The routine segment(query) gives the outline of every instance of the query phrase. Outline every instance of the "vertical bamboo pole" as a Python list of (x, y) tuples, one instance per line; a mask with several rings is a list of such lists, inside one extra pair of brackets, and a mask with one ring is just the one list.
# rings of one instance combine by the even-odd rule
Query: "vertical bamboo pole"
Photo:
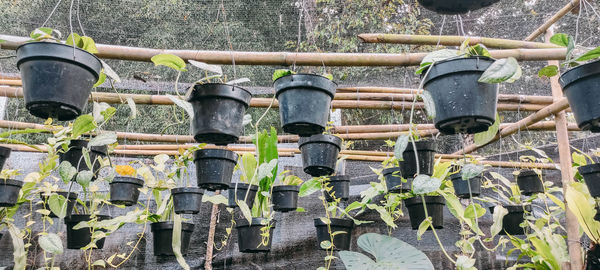
[[(204, 269), (207, 270), (212, 270), (212, 263), (214, 243), (215, 234), (217, 217), (218, 209), (218, 204), (213, 204), (212, 207), (209, 229), (205, 259), (205, 265)], [(215, 191), (215, 195), (219, 195), (221, 191), (219, 190)]]
[[(569, 143), (566, 115), (564, 111), (560, 111), (555, 114), (555, 123), (559, 154), (560, 158), (561, 175), (563, 188), (565, 195), (567, 186), (573, 181), (573, 176), (571, 168), (571, 153)], [(572, 263), (563, 265), (563, 269), (579, 270), (583, 270), (583, 258), (581, 252), (579, 226), (576, 218), (565, 201), (566, 209), (567, 240), (570, 259)], [(563, 98), (562, 89), (559, 83), (558, 75), (550, 78), (551, 83), (552, 95), (555, 101)], [(546, 32), (545, 39), (548, 43), (550, 38), (554, 33), (552, 25)], [(555, 65), (559, 66), (559, 61), (548, 61), (548, 65)]]

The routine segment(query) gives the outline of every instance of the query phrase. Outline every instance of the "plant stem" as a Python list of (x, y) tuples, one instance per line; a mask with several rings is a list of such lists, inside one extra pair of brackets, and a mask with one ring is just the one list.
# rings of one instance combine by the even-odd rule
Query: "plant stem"
[[(430, 225), (430, 226), (435, 237), (438, 243), (438, 244), (445, 255), (453, 264), (456, 264), (456, 261), (452, 259), (452, 257), (448, 254), (443, 245), (433, 225), (433, 219)], [(425, 214), (425, 218), (429, 218), (429, 217), (425, 200), (425, 196), (424, 195), (420, 195), (421, 197), (424, 210)]]

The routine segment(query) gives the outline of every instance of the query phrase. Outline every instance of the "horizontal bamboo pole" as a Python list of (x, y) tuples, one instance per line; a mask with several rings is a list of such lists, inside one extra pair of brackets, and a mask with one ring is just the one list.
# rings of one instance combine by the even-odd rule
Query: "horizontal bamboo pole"
[[(528, 37), (523, 40), (528, 41), (532, 41), (536, 39), (536, 38), (545, 33), (547, 29), (551, 27), (555, 23), (572, 10), (577, 7), (579, 7), (581, 0), (572, 0), (549, 19), (543, 23), (540, 27), (533, 31)], [(563, 59), (555, 59), (558, 60), (565, 60)]]
[[(213, 64), (229, 65), (234, 63), (238, 65), (264, 65), (289, 66), (293, 65), (314, 66), (417, 66), (428, 53), (406, 53), (396, 54), (374, 53), (312, 53), (276, 52), (218, 51), (184, 50), (152, 49), (152, 48), (131, 47), (114, 45), (96, 44), (99, 51), (96, 55), (100, 58), (150, 62), (154, 55), (166, 53), (176, 55), (185, 60), (193, 60)], [(491, 56), (498, 59), (502, 58), (513, 57), (520, 61), (536, 61), (561, 60), (566, 57), (566, 49), (524, 49), (494, 50), (490, 51)], [(7, 40), (1, 45), (2, 49), (14, 50), (20, 45), (25, 43), (30, 38), (6, 35), (0, 35), (0, 39)]]
[(371, 33), (366, 33), (364, 34), (359, 34), (357, 37), (366, 43), (387, 43), (398, 44), (423, 45), (461, 46), (468, 38), (470, 46), (478, 44), (482, 44), (489, 48), (506, 49), (516, 49), (520, 48), (531, 49), (554, 48), (561, 48), (560, 46), (553, 44), (526, 41), (481, 37), (455, 36), (416, 35), (391, 34)]
[[(411, 125), (405, 124), (398, 124), (394, 125), (360, 125), (338, 126), (334, 126), (331, 130), (331, 132), (340, 134), (351, 133), (381, 132), (391, 132), (408, 131), (410, 126)], [(552, 121), (543, 121), (541, 122), (535, 123), (523, 129), (524, 130), (554, 130), (556, 124)], [(422, 130), (435, 129), (434, 124), (419, 124), (416, 129)], [(581, 131), (575, 123), (569, 123), (568, 127), (569, 131)], [(513, 123), (502, 123), (499, 128), (504, 128), (509, 126)]]

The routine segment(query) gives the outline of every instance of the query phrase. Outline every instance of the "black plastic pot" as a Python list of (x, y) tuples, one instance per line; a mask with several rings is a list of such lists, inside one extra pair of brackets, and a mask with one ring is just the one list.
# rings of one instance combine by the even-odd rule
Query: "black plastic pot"
[(188, 100), (192, 105), (194, 112), (194, 117), (192, 121), (192, 128), (195, 141), (202, 143), (211, 143), (219, 145), (224, 145), (237, 142), (240, 135), (243, 130), (243, 118), (248, 107), (252, 94), (248, 91), (240, 87), (232, 85), (213, 83), (203, 84), (195, 85), (190, 97)]
[(522, 170), (517, 177), (517, 183), (520, 190), (523, 195), (529, 196), (538, 193), (544, 193), (544, 188), (543, 183), (538, 174), (533, 170)]
[(403, 161), (400, 162), (401, 175), (407, 178), (414, 178), (417, 173), (417, 159), (418, 157), (419, 169), (419, 174), (432, 175), (434, 168), (435, 154), (437, 150), (436, 143), (435, 141), (415, 141), (417, 156), (415, 154), (413, 144), (409, 142), (403, 154)]
[(584, 181), (587, 186), (591, 196), (594, 197), (600, 197), (600, 164), (588, 164), (590, 165), (580, 166), (578, 169), (579, 174), (584, 178)]
[(419, 4), (425, 8), (440, 14), (448, 14), (453, 15), (458, 14), (462, 14), (490, 6), (501, 0), (418, 0)]
[(402, 175), (400, 167), (394, 167), (390, 168), (382, 169), (382, 173), (385, 179), (388, 192), (393, 193), (398, 193), (407, 192), (411, 190), (412, 181), (408, 181), (411, 179), (407, 179), (407, 182), (405, 183), (402, 182)]
[[(445, 203), (445, 199), (441, 196), (425, 196), (425, 201), (427, 209), (427, 214), (432, 217), (432, 225), (437, 229), (443, 229), (443, 211)], [(413, 230), (417, 230), (419, 226), (426, 218), (422, 200), (420, 196), (416, 196), (404, 200), (406, 206), (408, 210), (411, 224)]]
[[(57, 192), (53, 192), (55, 193), (62, 196), (66, 199), (68, 194), (68, 197), (66, 209), (66, 214), (65, 218), (70, 217), (72, 212), (75, 205), (78, 194), (74, 192), (59, 191)], [(41, 192), (40, 197), (45, 203), (46, 210), (50, 210), (51, 209), (47, 206), (49, 195), (46, 195), (42, 193)], [(49, 217), (53, 218), (57, 218), (57, 216), (52, 212), (50, 212)]]
[[(228, 207), (234, 208), (238, 207), (236, 200), (244, 200), (249, 208), (252, 209), (253, 204), (259, 187), (255, 185), (251, 185), (243, 183), (232, 183), (228, 191), (229, 192), (228, 203)], [(248, 192), (247, 197), (245, 196)]]
[[(335, 197), (345, 201), (349, 199), (349, 195), (350, 177), (345, 175), (337, 175), (335, 176), (331, 176), (328, 181), (332, 189), (330, 192), (325, 192), (326, 201), (331, 202), (335, 201)], [(333, 196), (329, 195), (333, 192)]]
[[(524, 213), (525, 215), (525, 210), (529, 212), (531, 211), (531, 205), (503, 205), (503, 207), (507, 209), (508, 213), (504, 216), (503, 221), (503, 227), (499, 234), (500, 235), (525, 235), (525, 228), (518, 226), (525, 220)], [(490, 207), (490, 212), (492, 215), (494, 211), (494, 207)]]
[(424, 89), (430, 92), (435, 105), (436, 115), (434, 120), (436, 128), (444, 134), (466, 133), (471, 134), (485, 131), (494, 123), (497, 105), (498, 84), (479, 83), (478, 80), (483, 73), (495, 60), (485, 57), (470, 57), (468, 58), (459, 58), (441, 61), (432, 66), (424, 82)]
[(173, 198), (173, 206), (175, 214), (195, 214), (199, 213), (201, 206), (203, 191), (201, 188), (193, 187), (181, 187), (179, 188), (175, 188), (171, 190), (171, 195)]
[(44, 119), (51, 117), (60, 120), (72, 120), (81, 114), (83, 107), (87, 104), (89, 96), (93, 86), (98, 80), (102, 66), (101, 61), (94, 55), (78, 48), (58, 43), (40, 42), (32, 42), (19, 46), (16, 51), (17, 55), (17, 66), (20, 71), (23, 84), (23, 92), (27, 110), (33, 115)]
[(597, 244), (593, 244), (591, 248), (587, 251), (585, 260), (586, 262), (586, 270), (596, 270), (600, 269), (600, 248)]
[(279, 109), (282, 127), (285, 132), (304, 136), (308, 136), (322, 133), (325, 129), (328, 119), (332, 100), (336, 92), (337, 84), (329, 79), (322, 76), (309, 74), (295, 74), (282, 77), (274, 81), (274, 86), (279, 104)]
[(462, 180), (462, 172), (457, 173), (452, 175), (451, 178), (456, 196), (460, 198), (470, 198), (470, 196), (476, 197), (481, 194), (481, 176), (476, 176), (468, 180)]
[(559, 81), (562, 87), (563, 91), (567, 98), (578, 125), (582, 130), (589, 130), (595, 133), (600, 132), (600, 105), (600, 97), (597, 93), (600, 88), (600, 60), (574, 67), (562, 74)]
[[(96, 146), (90, 147), (89, 155), (93, 170), (88, 167), (83, 156), (82, 149), (88, 147), (88, 141), (84, 140), (71, 140), (70, 142), (68, 151), (64, 153), (59, 153), (60, 162), (66, 161), (70, 162), (73, 167), (77, 168), (78, 172), (86, 170), (91, 170), (94, 174), (94, 179), (96, 178), (96, 174), (100, 169), (101, 163), (96, 159), (99, 157), (104, 158), (107, 154), (107, 146)], [(75, 176), (72, 180), (73, 181), (77, 180)]]
[(320, 134), (307, 137), (300, 137), (298, 144), (301, 151), (303, 163), (303, 167), (304, 172), (314, 177), (330, 175), (335, 171), (336, 164), (338, 155), (341, 148), (341, 138), (332, 135)]
[(238, 244), (239, 252), (248, 253), (269, 252), (271, 248), (272, 241), (273, 235), (273, 230), (275, 227), (275, 221), (272, 221), (268, 243), (266, 246), (261, 244), (263, 239), (262, 232), (262, 228), (266, 228), (266, 225), (262, 225), (261, 222), (266, 219), (260, 218), (252, 218), (252, 224), (249, 224), (246, 219), (242, 219), (236, 220), (236, 228), (238, 232)]
[(14, 206), (17, 202), (19, 197), (19, 193), (22, 186), (24, 182), (20, 181), (11, 179), (0, 179), (0, 207), (10, 207)]
[(198, 186), (211, 191), (228, 189), (229, 188), (234, 169), (237, 162), (238, 156), (235, 152), (222, 149), (202, 149), (195, 152), (195, 156), (194, 160), (196, 167)]
[[(351, 220), (335, 218), (330, 218), (330, 228), (332, 233), (339, 231), (345, 232), (333, 236), (333, 240), (334, 250), (348, 250), (350, 249), (352, 229), (355, 223)], [(315, 218), (314, 223), (317, 234), (317, 244), (321, 250), (320, 243), (324, 241), (331, 241), (331, 236), (329, 233), (328, 226), (319, 218)]]
[(110, 201), (115, 204), (122, 205), (130, 206), (136, 204), (138, 200), (140, 192), (139, 188), (143, 188), (144, 180), (136, 178), (130, 177), (120, 176), (116, 176), (110, 184)]
[(2, 170), (6, 161), (9, 157), (11, 152), (11, 148), (4, 147), (0, 147), (0, 171)]
[[(78, 230), (74, 230), (73, 227), (83, 221), (90, 221), (91, 215), (82, 215), (74, 214), (69, 217), (65, 218), (65, 222), (67, 229), (67, 249), (80, 249), (88, 245), (91, 241), (92, 232), (92, 228), (82, 228)], [(102, 249), (106, 238), (101, 238), (96, 243), (97, 249)], [(110, 216), (104, 215), (96, 215), (98, 221), (106, 220), (110, 219)], [(107, 230), (101, 229), (99, 231), (105, 231)]]
[(272, 190), (272, 196), (273, 210), (280, 212), (286, 212), (293, 211), (297, 209), (298, 197), (300, 186), (292, 185), (282, 185), (278, 186), (274, 186)]
[[(154, 256), (174, 256), (172, 245), (172, 239), (173, 229), (174, 223), (170, 221), (168, 222), (157, 222), (151, 224), (151, 231), (153, 234), (153, 240)], [(186, 255), (188, 251), (192, 233), (193, 233), (194, 229), (194, 223), (182, 223), (181, 244), (180, 250), (182, 255)]]

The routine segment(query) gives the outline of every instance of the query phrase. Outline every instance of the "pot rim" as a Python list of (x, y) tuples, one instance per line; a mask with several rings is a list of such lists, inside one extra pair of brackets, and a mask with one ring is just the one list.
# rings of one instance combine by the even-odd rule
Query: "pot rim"
[(0, 146), (0, 156), (7, 158), (9, 157), (12, 151), (12, 149), (8, 147), (4, 147)]
[(333, 176), (330, 176), (328, 181), (331, 182), (349, 182), (351, 181), (351, 177), (348, 175), (337, 175)]
[(238, 159), (238, 154), (230, 150), (222, 149), (201, 149), (194, 152), (194, 161), (196, 161), (202, 159), (222, 159), (231, 161), (234, 163), (236, 163)]
[(52, 195), (52, 194), (56, 194), (61, 195), (66, 198), (66, 195), (69, 194), (69, 200), (76, 199), (78, 198), (78, 193), (71, 191), (73, 192), (64, 191), (60, 190), (62, 191), (54, 191), (50, 194), (40, 193), (40, 198), (45, 201), (45, 197), (48, 197)]
[[(444, 197), (442, 196), (424, 196), (425, 198), (425, 203), (428, 204), (438, 204), (445, 205), (446, 201)], [(407, 207), (409, 206), (416, 205), (422, 205), (421, 197), (422, 196), (418, 195), (413, 197), (405, 199), (404, 200), (404, 201)]]
[[(342, 227), (353, 228), (354, 224), (353, 220), (349, 219), (337, 218), (330, 218), (330, 225), (333, 226), (338, 226)], [(314, 221), (314, 226), (316, 227), (325, 226), (328, 224), (326, 224), (319, 218), (315, 218)]]
[(274, 186), (273, 187), (273, 192), (299, 192), (300, 188), (300, 186), (298, 185), (276, 185)]
[[(243, 103), (246, 108), (248, 108), (250, 100), (252, 96), (251, 92), (243, 88), (236, 85), (232, 85), (221, 83), (206, 83), (204, 84), (196, 84), (190, 96), (187, 101), (191, 102), (211, 97), (232, 99)], [(237, 92), (236, 90), (242, 90)]]
[[(151, 230), (152, 232), (160, 230), (173, 230), (174, 225), (174, 221), (158, 221), (160, 222), (155, 222), (151, 223)], [(194, 223), (182, 222), (182, 230), (186, 231), (193, 232), (195, 225)]]
[[(64, 221), (66, 222), (64, 223), (72, 223), (76, 222), (78, 223), (82, 221), (89, 221), (91, 216), (90, 214), (74, 214), (74, 213), (69, 216), (65, 217)], [(97, 220), (106, 220), (111, 218), (111, 216), (109, 215), (97, 215), (95, 216), (99, 219)]]
[[(70, 140), (68, 147), (70, 151), (70, 149), (75, 149), (79, 150), (83, 148), (87, 148), (88, 146), (89, 141), (87, 140), (80, 139), (76, 139), (74, 140)], [(104, 155), (106, 156), (108, 152), (108, 147), (105, 145), (101, 146), (94, 146), (90, 147), (90, 151), (95, 152), (99, 154)], [(67, 153), (65, 152), (66, 153), (61, 153), (63, 154)]]
[(203, 189), (202, 189), (198, 187), (179, 187), (171, 189), (171, 193), (172, 195), (188, 193), (193, 193), (203, 195)]
[[(95, 55), (82, 49), (72, 46), (60, 43), (39, 41), (37, 42), (29, 42), (21, 45), (16, 48), (17, 58), (17, 68), (19, 68), (22, 63), (36, 58), (43, 59), (60, 59), (70, 61), (92, 72), (97, 81), (99, 78), (102, 67), (102, 61)], [(23, 49), (29, 47), (34, 47), (37, 46), (58, 46), (60, 52), (49, 50), (57, 54), (51, 56), (48, 49), (42, 50), (46, 53), (35, 52), (37, 53), (29, 52), (23, 52)], [(74, 58), (73, 54), (80, 54)]]
[[(415, 144), (417, 148), (417, 152), (424, 151), (431, 151), (436, 152), (437, 150), (437, 142), (432, 140), (424, 140), (422, 141), (416, 141)], [(410, 141), (403, 153), (411, 151), (413, 151), (413, 145)]]
[(399, 172), (397, 176), (397, 177), (401, 177), (401, 169), (399, 166), (397, 167), (386, 168), (382, 170), (382, 174), (385, 176), (386, 175), (391, 174), (395, 172)]
[[(534, 170), (528, 169), (524, 169), (526, 170), (521, 170), (517, 176), (518, 178), (521, 177), (527, 177), (534, 176), (539, 177), (539, 176)], [(542, 170), (542, 175), (544, 174)]]
[[(256, 226), (265, 227), (268, 225), (263, 225), (260, 223), (264, 220), (268, 220), (265, 218), (260, 218), (252, 217), (252, 222), (251, 226), (245, 218), (238, 219), (234, 222), (236, 222), (236, 228), (245, 227), (254, 227)], [(271, 228), (275, 228), (276, 224), (276, 220), (271, 220)]]
[(300, 137), (298, 143), (298, 147), (300, 148), (306, 144), (313, 143), (326, 143), (334, 145), (340, 150), (341, 150), (341, 144), (342, 140), (338, 137), (333, 135), (327, 134), (318, 134), (314, 135), (305, 137)]
[(312, 85), (304, 85), (302, 87), (324, 92), (330, 96), (333, 99), (337, 89), (337, 83), (330, 79), (320, 75), (315, 74), (303, 73), (298, 73), (296, 74), (290, 74), (279, 78), (273, 82), (273, 86), (276, 90), (276, 99), (283, 92), (287, 90), (296, 88), (296, 86), (291, 86), (287, 85), (282, 88), (277, 88), (278, 84), (280, 84), (285, 80), (295, 80), (293, 79), (306, 81), (310, 78), (316, 78), (316, 80), (320, 80), (323, 87), (324, 88)]
[[(471, 68), (467, 67), (463, 67), (462, 69), (452, 69), (449, 71), (442, 72), (442, 71), (436, 73), (435, 70), (437, 67), (447, 65), (455, 66), (456, 65), (455, 61), (468, 61), (477, 60), (478, 62), (481, 61), (485, 61), (489, 62), (488, 68), (495, 60), (494, 58), (483, 56), (472, 56), (470, 57), (458, 57), (446, 59), (440, 61), (434, 62), (436, 63), (428, 68), (434, 68), (427, 76), (424, 80), (423, 85), (427, 85), (430, 81), (435, 79), (439, 77), (458, 72), (469, 71), (476, 71), (480, 70), (482, 72), (486, 69), (481, 69), (481, 70), (476, 67)], [(423, 72), (423, 73), (425, 77), (426, 72)]]
[(258, 186), (256, 185), (251, 185), (246, 183), (236, 182), (234, 183), (230, 183), (229, 186), (229, 190), (234, 190), (238, 189), (242, 190), (246, 190), (250, 189), (250, 191), (254, 191), (254, 192), (258, 191)]
[(23, 186), (24, 182), (19, 180), (11, 179), (0, 179), (0, 185), (16, 186), (21, 187)]
[(595, 173), (599, 173), (600, 171), (600, 163), (595, 163), (591, 164), (585, 165), (578, 167), (578, 172), (583, 175)]
[[(586, 77), (595, 75), (600, 74), (600, 71), (598, 71), (600, 68), (600, 59), (594, 61), (577, 66), (570, 69), (566, 71), (560, 75), (559, 81), (564, 92), (570, 85), (578, 80)], [(579, 75), (576, 71), (579, 71), (583, 74)]]
[(123, 183), (136, 185), (142, 187), (144, 183), (144, 180), (138, 178), (127, 176), (115, 176), (114, 179), (108, 184), (110, 185), (118, 183)]

